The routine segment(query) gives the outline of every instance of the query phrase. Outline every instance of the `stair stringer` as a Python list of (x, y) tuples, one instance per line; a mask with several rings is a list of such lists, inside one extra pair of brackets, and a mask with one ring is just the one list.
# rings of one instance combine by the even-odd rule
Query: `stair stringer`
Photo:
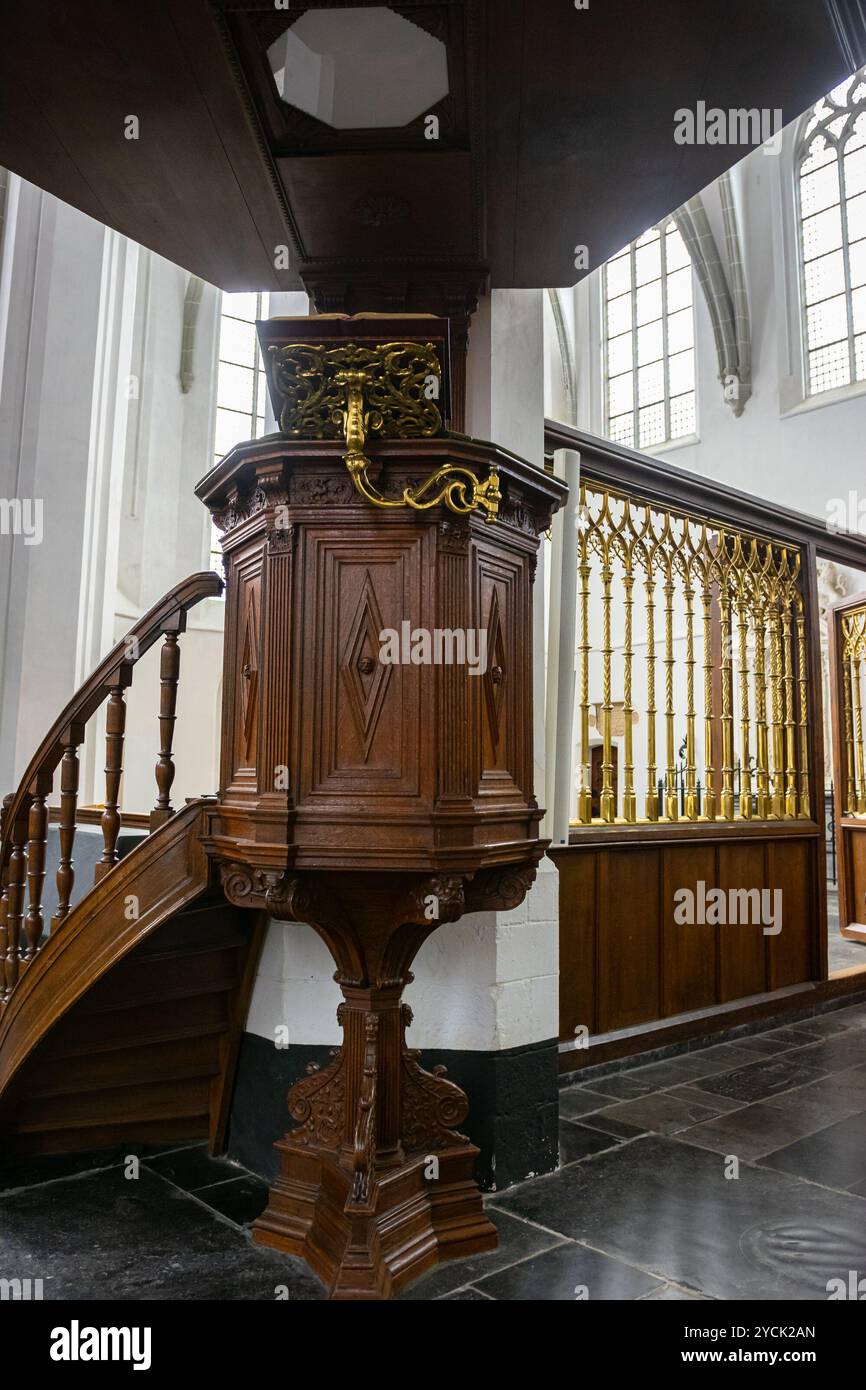
[[(0, 1104), (23, 1064), (46, 1035), (101, 978), (159, 927), (204, 892), (210, 882), (210, 864), (201, 842), (209, 799), (199, 799), (188, 804), (128, 854), (71, 909), (60, 929), (50, 937), (24, 972), (0, 1020)], [(131, 894), (138, 898), (138, 916), (129, 916)]]

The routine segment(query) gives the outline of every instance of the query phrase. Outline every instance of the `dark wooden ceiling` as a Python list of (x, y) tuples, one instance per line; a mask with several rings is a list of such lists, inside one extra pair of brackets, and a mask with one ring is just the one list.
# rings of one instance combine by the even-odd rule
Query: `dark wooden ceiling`
[[(432, 145), (418, 120), (399, 132), (335, 132), (279, 103), (263, 53), (277, 19), (273, 0), (23, 0), (0, 7), (0, 163), (130, 237), (225, 289), (315, 287), (321, 306), (401, 307), (408, 276), (423, 302), (426, 282), (472, 276), (499, 286), (564, 285), (575, 281), (574, 246), (587, 245), (592, 268), (748, 152), (731, 146), (680, 146), (673, 139), (675, 109), (696, 106), (781, 108), (787, 123), (844, 76), (852, 65), (839, 34), (840, 14), (853, 0), (594, 0), (577, 11), (570, 0), (412, 0), (390, 7), (448, 44), (450, 93), (441, 107), (441, 138)], [(364, 289), (351, 300), (351, 285), (378, 275), (381, 303), (363, 304)], [(304, 11), (330, 5), (290, 5), (280, 13), (286, 26)], [(139, 117), (139, 139), (124, 138), (128, 115)], [(275, 247), (289, 247), (289, 268), (275, 268)]]

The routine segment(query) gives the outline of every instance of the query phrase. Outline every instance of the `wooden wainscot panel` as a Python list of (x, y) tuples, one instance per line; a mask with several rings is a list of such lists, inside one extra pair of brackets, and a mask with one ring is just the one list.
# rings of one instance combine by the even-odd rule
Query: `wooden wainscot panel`
[[(731, 923), (729, 914), (728, 925), (720, 931), (719, 973), (719, 999), (722, 1003), (746, 996), (762, 993), (768, 987), (765, 939), (761, 921)], [(731, 894), (739, 890), (762, 890), (767, 886), (766, 847), (763, 843), (737, 842), (719, 846), (719, 885), (725, 893), (729, 904), (732, 900)], [(738, 918), (743, 915), (738, 906)]]
[(768, 888), (781, 891), (782, 929), (777, 935), (765, 937), (768, 963), (768, 987), (774, 990), (816, 977), (814, 924), (818, 918), (815, 841), (793, 842), (780, 838), (768, 843)]
[(552, 854), (559, 872), (560, 924), (559, 928), (560, 1008), (560, 1038), (565, 1042), (574, 1039), (576, 1028), (586, 1025), (592, 1033), (598, 1032), (596, 974), (597, 948), (597, 874), (599, 855), (590, 851), (579, 854)]
[[(593, 842), (551, 851), (560, 873), (560, 1039), (569, 1058), (576, 1026), (589, 1025), (593, 1039), (634, 1028), (633, 1053), (649, 1044), (639, 1026), (703, 1014), (705, 1021), (698, 1031), (713, 1032), (724, 1026), (721, 1011), (739, 999), (746, 1001), (820, 978), (818, 879), (824, 850), (813, 826), (800, 832), (738, 838), (705, 833), (675, 842), (671, 828), (655, 844), (646, 842), (660, 830), (640, 832), (647, 838), (605, 847), (593, 830)], [(782, 931), (765, 936), (765, 927), (772, 926), (776, 902), (764, 893), (782, 891)], [(694, 920), (676, 921), (677, 908), (692, 906)], [(723, 904), (706, 896), (720, 889), (724, 895)], [(732, 921), (732, 895), (737, 889), (736, 921)], [(676, 897), (685, 888), (693, 898)], [(567, 1067), (580, 1063), (576, 1053)], [(753, 889), (748, 904), (742, 895)]]
[[(855, 939), (864, 941), (866, 932), (866, 822), (844, 818), (845, 833), (841, 838), (847, 860), (844, 866), (847, 891), (845, 920), (842, 920), (843, 935), (849, 934)], [(840, 893), (840, 905), (843, 900)]]
[(706, 895), (717, 887), (716, 846), (695, 843), (667, 847), (661, 851), (664, 881), (662, 935), (662, 1017), (705, 1007), (715, 1002), (717, 997), (716, 964), (720, 926), (707, 921)]
[(656, 849), (636, 849), (627, 853), (614, 850), (599, 854), (598, 889), (598, 986), (597, 1019), (599, 1032), (635, 1025), (659, 1017), (661, 982), (660, 966), (662, 882), (660, 852)]

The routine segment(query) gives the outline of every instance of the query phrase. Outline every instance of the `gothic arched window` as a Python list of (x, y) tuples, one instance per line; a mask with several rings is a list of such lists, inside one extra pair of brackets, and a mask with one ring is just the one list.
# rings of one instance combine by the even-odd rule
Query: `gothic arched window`
[(649, 230), (605, 265), (603, 272), (603, 326), (605, 406), (605, 431), (612, 441), (643, 450), (695, 433), (695, 375), (692, 266), (683, 238), (672, 219)]
[(845, 80), (811, 109), (796, 151), (795, 169), (797, 176), (806, 390), (809, 396), (866, 380), (866, 77), (863, 71)]

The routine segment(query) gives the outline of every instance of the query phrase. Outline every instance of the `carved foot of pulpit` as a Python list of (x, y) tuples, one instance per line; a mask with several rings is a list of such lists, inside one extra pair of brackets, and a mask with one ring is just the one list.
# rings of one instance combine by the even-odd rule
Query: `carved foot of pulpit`
[(346, 1040), (328, 1067), (308, 1075), (289, 1092), (289, 1112), (299, 1126), (277, 1144), (281, 1170), (271, 1190), (268, 1208), (254, 1225), (252, 1239), (304, 1257), (326, 1283), (333, 1298), (382, 1300), (441, 1260), (494, 1249), (497, 1233), (484, 1213), (481, 1196), (472, 1174), (478, 1149), (454, 1128), (468, 1112), (467, 1096), (439, 1070), (426, 1072), (403, 1042), (403, 1029), (412, 1016), (395, 991), (354, 991), (338, 1012)]
[(305, 1258), (337, 1299), (384, 1299), (442, 1260), (493, 1250), (497, 1243), (496, 1230), (485, 1214), (473, 1171), (478, 1149), (458, 1130), (468, 1112), (468, 1099), (439, 1066), (428, 1073), (404, 1039), (412, 1014), (400, 996), (412, 977), (409, 967), (424, 939), (438, 926), (474, 908), (516, 905), (533, 879), (537, 855), (529, 864), (481, 873), (473, 883), (460, 876), (420, 877), (309, 873), (292, 877), (232, 867), (222, 875), (228, 897), (242, 905), (261, 904), (273, 918), (309, 922), (327, 943), (337, 964), (336, 977), (344, 996), (337, 1013), (344, 1040), (324, 1069), (313, 1067), (289, 1092), (288, 1107), (296, 1127), (277, 1143), (281, 1164), (265, 1211), (253, 1226), (253, 1240)]

